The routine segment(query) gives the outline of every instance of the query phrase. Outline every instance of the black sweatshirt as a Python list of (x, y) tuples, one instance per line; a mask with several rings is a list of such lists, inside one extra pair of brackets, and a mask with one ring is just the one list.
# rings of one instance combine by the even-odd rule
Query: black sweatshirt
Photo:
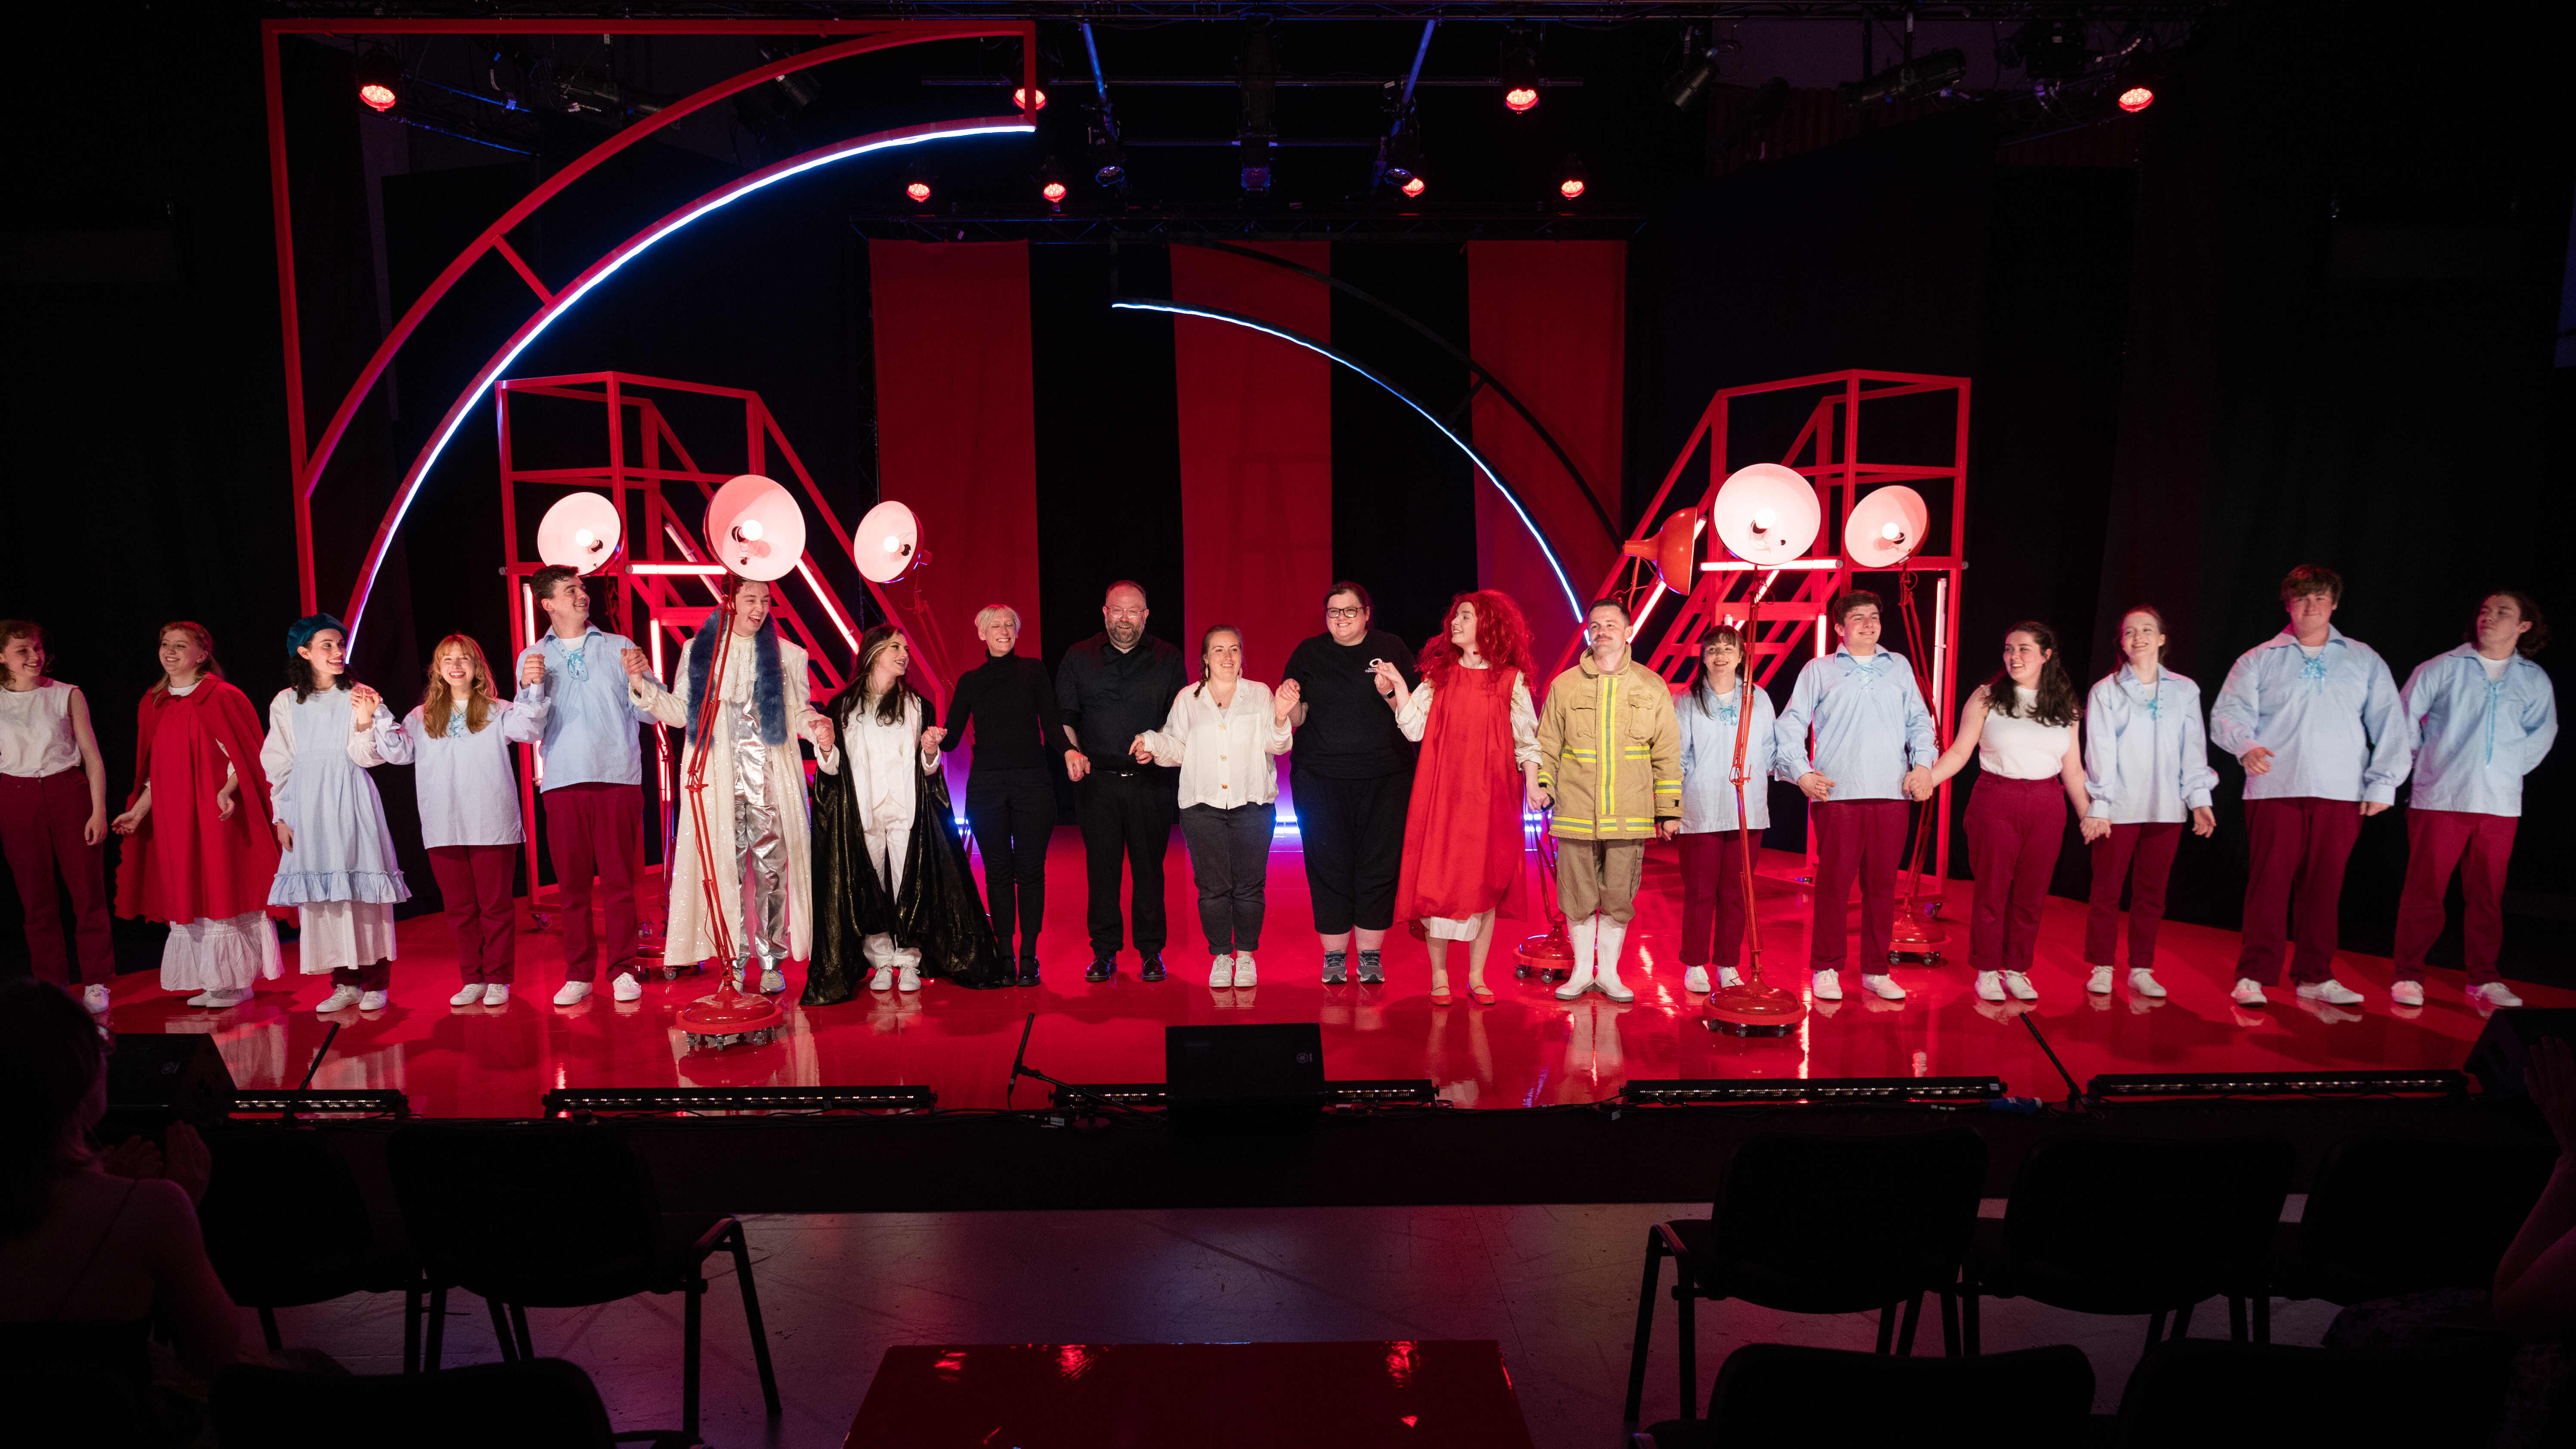
[(1298, 682), (1307, 720), (1297, 730), (1293, 759), (1294, 768), (1327, 778), (1368, 779), (1412, 770), (1417, 748), (1395, 725), (1395, 711), (1379, 693), (1369, 661), (1380, 658), (1397, 665), (1409, 688), (1420, 686), (1414, 651), (1383, 631), (1370, 630), (1357, 645), (1341, 646), (1328, 633), (1311, 637), (1296, 646), (1285, 668), (1285, 678)]
[(975, 768), (1014, 769), (1045, 767), (1068, 748), (1055, 694), (1040, 660), (1014, 655), (988, 657), (983, 664), (965, 673), (957, 683), (948, 712), (950, 730), (941, 743), (943, 751), (953, 751), (966, 742), (968, 725), (974, 726)]

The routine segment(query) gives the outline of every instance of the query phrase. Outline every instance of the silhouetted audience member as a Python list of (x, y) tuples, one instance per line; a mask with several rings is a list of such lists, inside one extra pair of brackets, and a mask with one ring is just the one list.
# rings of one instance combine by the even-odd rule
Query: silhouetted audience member
[(2544, 1191), (2498, 1266), (2493, 1293), (2494, 1312), (2499, 1325), (2525, 1338), (2562, 1337), (2576, 1329), (2576, 1058), (2563, 1038), (2544, 1038), (2534, 1043), (2526, 1078), (2529, 1093), (2559, 1145), (2560, 1156)]

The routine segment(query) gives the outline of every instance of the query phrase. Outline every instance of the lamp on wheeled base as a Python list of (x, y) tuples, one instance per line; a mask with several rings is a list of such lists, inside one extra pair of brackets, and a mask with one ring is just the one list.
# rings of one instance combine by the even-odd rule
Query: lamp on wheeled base
[(1526, 981), (1534, 977), (1550, 984), (1561, 984), (1571, 977), (1575, 954), (1568, 929), (1568, 918), (1558, 906), (1555, 885), (1556, 850), (1552, 832), (1552, 811), (1543, 810), (1535, 830), (1537, 854), (1545, 884), (1549, 929), (1544, 933), (1526, 938), (1515, 953), (1514, 978)]

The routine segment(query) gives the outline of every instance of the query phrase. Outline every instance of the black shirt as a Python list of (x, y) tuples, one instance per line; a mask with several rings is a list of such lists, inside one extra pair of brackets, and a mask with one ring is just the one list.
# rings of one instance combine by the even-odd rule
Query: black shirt
[(1058, 667), (1056, 691), (1063, 724), (1074, 731), (1088, 760), (1097, 768), (1124, 774), (1141, 768), (1127, 751), (1138, 733), (1160, 729), (1167, 721), (1171, 703), (1187, 683), (1180, 651), (1168, 642), (1146, 634), (1133, 649), (1121, 652), (1104, 632), (1071, 647)]
[(1037, 659), (1014, 655), (988, 657), (984, 663), (964, 674), (957, 683), (948, 712), (952, 727), (941, 743), (943, 751), (953, 751), (966, 742), (967, 726), (973, 725), (976, 768), (1015, 769), (1043, 767), (1071, 746), (1064, 735), (1055, 692), (1049, 686), (1044, 665)]
[(1416, 746), (1398, 730), (1392, 705), (1379, 692), (1370, 661), (1382, 659), (1396, 665), (1410, 687), (1420, 687), (1414, 652), (1391, 634), (1371, 629), (1356, 645), (1342, 646), (1325, 633), (1300, 641), (1288, 660), (1284, 678), (1298, 682), (1307, 719), (1297, 730), (1292, 766), (1326, 778), (1361, 779), (1408, 771), (1414, 767)]

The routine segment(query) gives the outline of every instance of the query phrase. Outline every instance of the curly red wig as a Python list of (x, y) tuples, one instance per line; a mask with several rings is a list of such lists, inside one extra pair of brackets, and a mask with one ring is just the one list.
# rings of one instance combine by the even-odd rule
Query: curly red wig
[(1461, 653), (1449, 640), (1449, 626), (1461, 604), (1473, 604), (1476, 613), (1476, 651), (1490, 668), (1518, 670), (1525, 681), (1533, 675), (1529, 629), (1522, 613), (1511, 596), (1495, 590), (1479, 590), (1455, 595), (1443, 615), (1442, 628), (1422, 647), (1418, 659), (1419, 672), (1436, 687), (1445, 684)]

